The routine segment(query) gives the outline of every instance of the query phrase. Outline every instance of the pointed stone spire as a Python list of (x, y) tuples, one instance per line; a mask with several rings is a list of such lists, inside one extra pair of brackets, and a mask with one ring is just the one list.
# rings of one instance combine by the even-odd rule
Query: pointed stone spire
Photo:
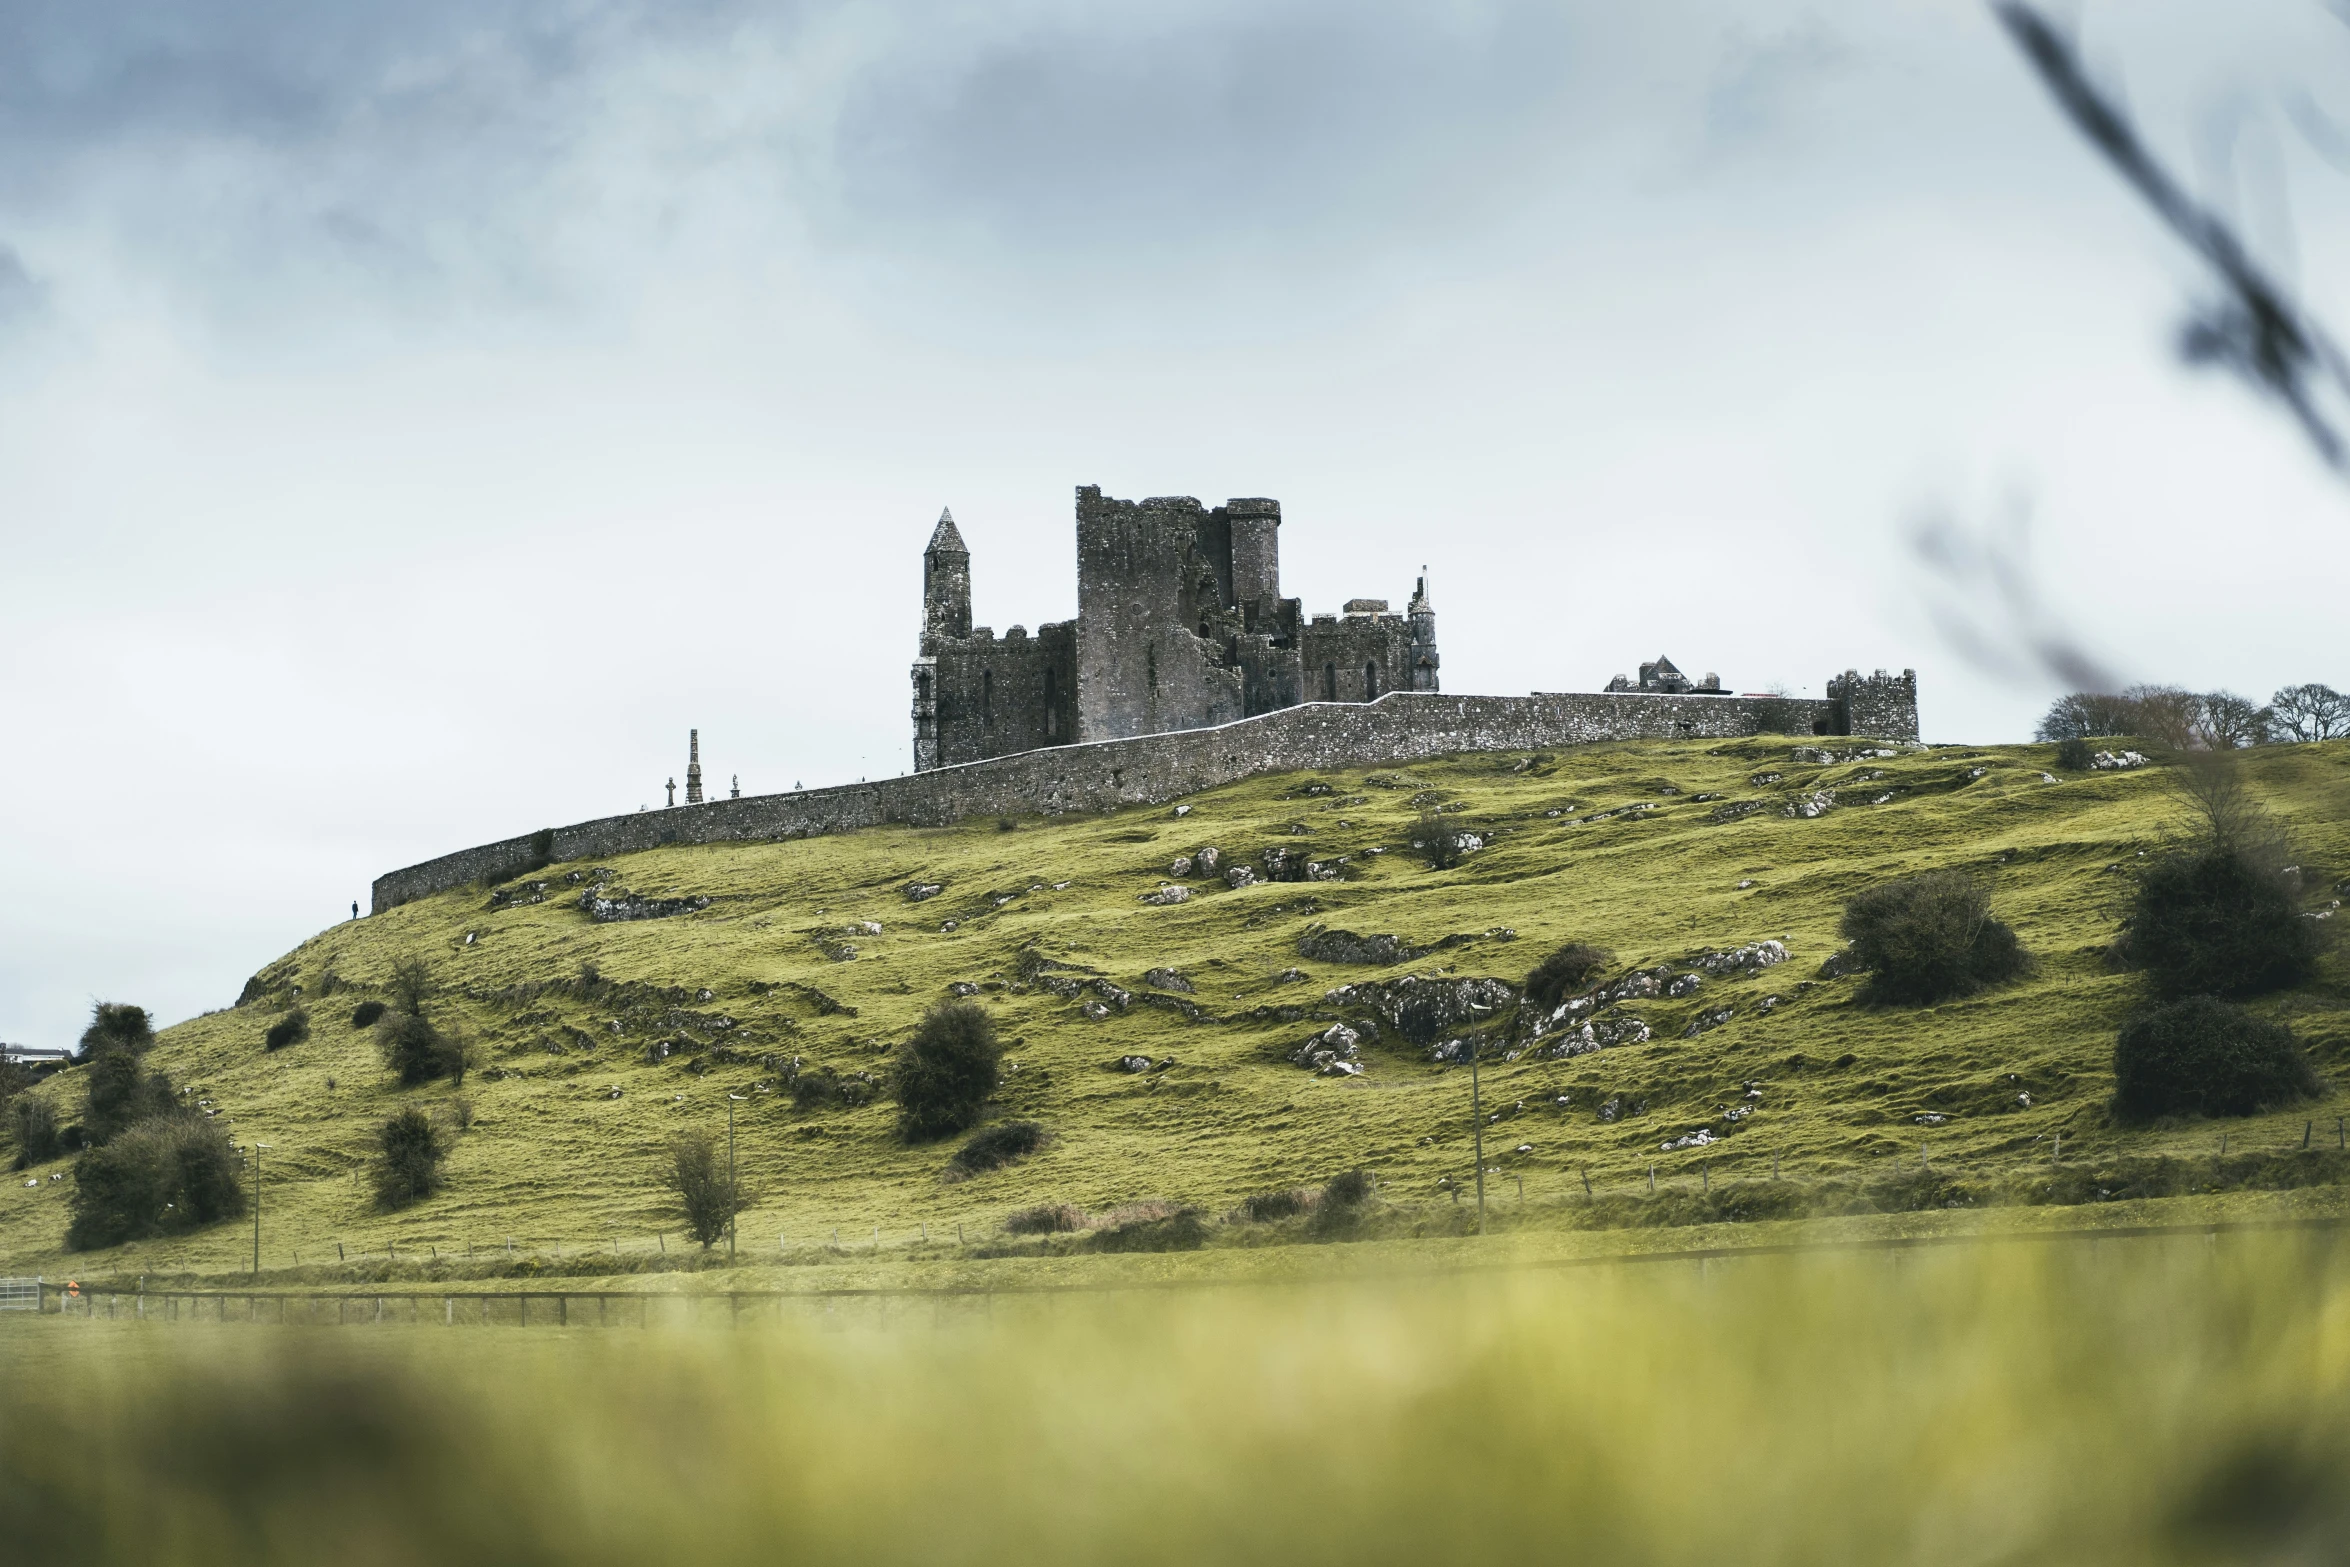
[(942, 642), (964, 639), (971, 635), (970, 555), (949, 510), (944, 508), (924, 557), (924, 620), (918, 654), (925, 658), (935, 657)]
[(686, 776), (687, 801), (688, 805), (703, 803), (702, 767), (699, 761), (698, 744), (698, 729), (689, 730), (689, 764)]

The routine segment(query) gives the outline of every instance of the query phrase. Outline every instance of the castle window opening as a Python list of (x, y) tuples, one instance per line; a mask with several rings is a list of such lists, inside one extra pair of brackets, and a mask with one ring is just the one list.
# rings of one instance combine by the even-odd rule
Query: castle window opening
[(1376, 662), (1366, 662), (1364, 669), (1364, 697), (1366, 701), (1376, 700), (1380, 694), (1378, 684), (1379, 678)]
[(983, 727), (992, 726), (992, 670), (982, 672), (981, 722)]
[(1059, 732), (1058, 717), (1058, 693), (1057, 670), (1047, 666), (1043, 678), (1044, 704), (1044, 729), (1048, 739), (1056, 738)]
[(1323, 700), (1333, 702), (1337, 701), (1337, 684), (1334, 661), (1325, 664), (1323, 675)]

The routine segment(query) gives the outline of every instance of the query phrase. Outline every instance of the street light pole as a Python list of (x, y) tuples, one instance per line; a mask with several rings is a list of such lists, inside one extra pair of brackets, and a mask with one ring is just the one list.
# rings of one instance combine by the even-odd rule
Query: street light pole
[(256, 1142), (251, 1145), (253, 1156), (253, 1189), (254, 1223), (251, 1273), (256, 1277), (260, 1270), (261, 1224), (261, 1153), (272, 1146)]
[(1482, 1041), (1473, 1035), (1470, 1040), (1470, 1061), (1472, 1072), (1472, 1108), (1474, 1153), (1476, 1162), (1476, 1180), (1478, 1223), (1478, 1232), (1481, 1236), (1485, 1231), (1485, 1173), (1482, 1151), (1482, 1130), (1484, 1121), (1482, 1116), (1478, 1069)]
[(739, 1206), (739, 1197), (736, 1177), (735, 1104), (742, 1101), (743, 1096), (728, 1093), (729, 1140), (729, 1206), (728, 1225), (729, 1259), (731, 1266), (736, 1256), (736, 1213)]

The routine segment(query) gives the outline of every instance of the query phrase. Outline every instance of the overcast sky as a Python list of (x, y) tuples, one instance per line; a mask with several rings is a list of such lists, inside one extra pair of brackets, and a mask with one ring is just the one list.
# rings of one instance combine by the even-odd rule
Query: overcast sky
[[(2264, 694), (2287, 680), (2349, 684), (2350, 499), (2277, 416), (2233, 383), (2180, 370), (2169, 345), (2197, 275), (2057, 117), (1981, 5), (1965, 0), (1178, 4), (450, 0), (0, 0), (0, 1039), (69, 1043), (94, 998), (137, 1000), (170, 1021), (232, 1000), (244, 975), (342, 915), (379, 872), (479, 841), (658, 802), (697, 725), (713, 783), (759, 792), (903, 771), (921, 545), (948, 504), (973, 551), (977, 619), (1001, 630), (1073, 613), (1072, 490), (1282, 499), (1286, 586), (1318, 611), (1431, 574), (1449, 691), (1591, 689), (1661, 651), (1738, 689), (1819, 687), (1843, 667), (1917, 667), (1929, 740), (2020, 740), (2054, 689), (2045, 677), (1969, 661), (1936, 629), (1955, 604), (1907, 543), (1922, 516), (2023, 540), (2046, 607), (2121, 675)], [(2324, 128), (2350, 124), (2350, 30), (2316, 3), (2131, 3), (2068, 12), (2163, 149), (2339, 325), (2350, 193)]]

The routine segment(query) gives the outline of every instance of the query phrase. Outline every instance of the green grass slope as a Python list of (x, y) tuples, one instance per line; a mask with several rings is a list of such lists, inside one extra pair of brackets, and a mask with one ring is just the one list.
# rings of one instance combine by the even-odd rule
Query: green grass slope
[[(1793, 960), (1677, 999), (1634, 1003), (1655, 1039), (1560, 1061), (1530, 1052), (1485, 1070), (1486, 1152), (1498, 1193), (1571, 1212), (1586, 1178), (1605, 1195), (1755, 1176), (1862, 1177), (1905, 1161), (1992, 1175), (2044, 1162), (2060, 1130), (2069, 1156), (2215, 1152), (2222, 1126), (2198, 1123), (2127, 1132), (2106, 1122), (2112, 1036), (2140, 983), (2104, 961), (2135, 862), (2185, 823), (2161, 770), (2045, 778), (2047, 748), (1941, 748), (1824, 766), (1793, 763), (1789, 742), (1633, 744), (1249, 780), (1166, 807), (767, 844), (681, 847), (548, 870), (545, 902), (493, 905), (488, 888), (464, 889), (325, 931), (262, 972), (247, 1003), (169, 1028), (154, 1059), (245, 1139), (267, 1142), (265, 1265), (333, 1261), (335, 1250), (440, 1254), (518, 1245), (641, 1252), (684, 1244), (662, 1177), (666, 1139), (685, 1127), (723, 1134), (733, 1093), (743, 1182), (758, 1198), (740, 1224), (746, 1250), (856, 1243), (994, 1237), (1007, 1212), (1049, 1200), (1099, 1210), (1154, 1197), (1220, 1210), (1245, 1195), (1369, 1165), (1392, 1202), (1438, 1204), (1472, 1178), (1468, 1074), (1388, 1035), (1366, 1047), (1362, 1078), (1316, 1078), (1284, 1057), (1337, 1012), (1329, 988), (1412, 973), (1517, 979), (1561, 941), (1601, 942), (1628, 968), (1779, 937)], [(941, 1179), (952, 1145), (905, 1146), (888, 1103), (801, 1113), (783, 1089), (781, 1062), (876, 1074), (922, 1012), (962, 983), (997, 1017), (1013, 1066), (993, 1114), (1042, 1120), (1057, 1140), (1030, 1162), (955, 1184)], [(1851, 979), (1822, 979), (1843, 899), (1879, 879), (1952, 864), (1996, 872), (1996, 906), (2040, 960), (2030, 981), (1934, 1009), (1864, 1009)], [(442, 988), (434, 1013), (483, 1045), (446, 1192), (405, 1213), (376, 1212), (365, 1176), (373, 1129), (395, 1107), (449, 1100), (449, 1085), (399, 1089), (348, 1015), (408, 956), (426, 958)], [(2333, 1143), (2350, 1037), (2350, 967), (2336, 950), (2317, 985), (2260, 1003), (2311, 1042), (2328, 1090), (2318, 1106), (2225, 1127), (2235, 1149)], [(2247, 765), (2311, 865), (2350, 874), (2350, 744), (2263, 750)], [(71, 1184), (62, 1161), (15, 1176), (0, 1195), (0, 1268), (58, 1273)], [(1195, 887), (1188, 903), (1146, 905), (1176, 857), (1213, 843), (1234, 863), (1277, 847), (1348, 862), (1341, 881)], [(232, 1225), (71, 1261), (73, 1269), (220, 1271), (243, 1265), (250, 1230)], [(1447, 947), (1385, 969), (1301, 958), (1298, 939), (1315, 924)], [(565, 874), (603, 871), (605, 892), (710, 899), (702, 911), (628, 923), (591, 922)], [(1456, 868), (1431, 871), (1409, 848), (1424, 806), (1490, 840)], [(1094, 977), (1141, 996), (1160, 967), (1188, 977), (1191, 1009), (1057, 993)], [(300, 986), (314, 1018), (308, 1042), (267, 1055), (260, 1042)], [(1787, 799), (1825, 788), (1843, 803), (1815, 819), (1784, 814)], [(41, 1088), (78, 1114), (78, 1072)], [(1177, 1063), (1139, 1076), (1115, 1069), (1128, 1053)], [(1719, 1140), (1677, 1153), (1661, 1145), (1701, 1127)], [(1689, 1038), (1688, 1023), (1726, 1005), (1732, 1021)]]

